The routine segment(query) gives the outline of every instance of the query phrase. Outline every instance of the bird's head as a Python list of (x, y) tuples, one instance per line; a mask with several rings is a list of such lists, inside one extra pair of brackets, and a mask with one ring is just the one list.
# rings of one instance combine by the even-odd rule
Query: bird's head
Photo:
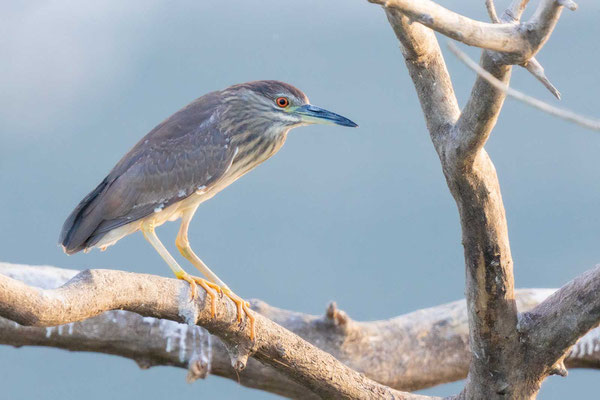
[(232, 113), (231, 118), (242, 120), (249, 124), (269, 125), (269, 128), (281, 129), (286, 131), (297, 126), (313, 124), (333, 124), (351, 127), (358, 126), (354, 122), (342, 116), (319, 107), (311, 105), (306, 95), (301, 91), (293, 86), (283, 82), (268, 80), (264, 81), (256, 81), (232, 86), (223, 91), (225, 102), (229, 104), (228, 113)]

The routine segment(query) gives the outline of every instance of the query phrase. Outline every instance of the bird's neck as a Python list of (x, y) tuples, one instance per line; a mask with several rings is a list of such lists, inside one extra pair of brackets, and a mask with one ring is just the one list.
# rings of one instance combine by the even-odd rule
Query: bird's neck
[(286, 140), (288, 129), (269, 130), (261, 133), (249, 132), (238, 133), (232, 136), (231, 144), (237, 153), (234, 159), (231, 167), (228, 173), (236, 176), (236, 178), (251, 170), (274, 155), (282, 146)]

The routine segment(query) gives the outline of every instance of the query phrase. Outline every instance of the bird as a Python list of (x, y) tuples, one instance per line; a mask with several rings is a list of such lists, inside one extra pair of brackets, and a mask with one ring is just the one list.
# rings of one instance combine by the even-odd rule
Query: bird
[[(103, 251), (124, 237), (139, 231), (165, 261), (177, 278), (189, 282), (192, 301), (197, 295), (197, 286), (201, 286), (210, 297), (212, 317), (216, 311), (215, 300), (217, 295), (225, 294), (236, 304), (238, 324), (245, 313), (250, 325), (250, 338), (254, 338), (254, 317), (250, 312), (248, 303), (234, 293), (192, 250), (188, 237), (188, 228), (198, 206), (271, 157), (282, 147), (290, 130), (300, 126), (315, 124), (334, 124), (349, 127), (358, 127), (355, 123), (345, 117), (312, 105), (302, 91), (287, 83), (273, 80), (264, 80), (237, 84), (202, 96), (161, 122), (128, 151), (101, 182), (78, 204), (65, 221), (59, 237), (59, 244), (67, 255), (98, 248)], [(204, 277), (188, 274), (168, 251), (157, 236), (155, 229), (166, 222), (179, 219), (181, 223), (175, 242), (179, 251)]]

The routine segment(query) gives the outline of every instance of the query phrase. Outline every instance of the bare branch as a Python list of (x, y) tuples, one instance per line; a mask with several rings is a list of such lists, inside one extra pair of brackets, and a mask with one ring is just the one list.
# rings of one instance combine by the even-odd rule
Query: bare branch
[(532, 58), (525, 63), (520, 65), (525, 68), (537, 79), (558, 99), (561, 100), (561, 95), (557, 88), (552, 84), (546, 76), (544, 69), (540, 63), (534, 58)]
[(488, 13), (489, 16), (493, 23), (497, 23), (496, 24), (501, 22), (497, 15), (494, 3), (494, 0), (486, 0), (486, 6)]
[[(490, 90), (492, 86), (482, 79), (477, 82), (465, 111), (459, 121), (440, 132), (432, 131), (428, 124), (433, 143), (440, 158), (448, 185), (457, 203), (461, 219), (467, 275), (467, 300), (469, 305), (470, 344), (476, 357), (472, 361), (470, 374), (483, 380), (469, 379), (467, 390), (473, 398), (487, 398), (489, 393), (501, 391), (510, 378), (512, 367), (503, 362), (518, 344), (516, 327), (517, 317), (514, 293), (511, 257), (505, 215), (496, 174), (492, 163), (482, 147), (495, 122), (504, 98), (503, 91)], [(446, 69), (431, 71), (411, 71), (408, 55), (405, 50), (404, 55), (422, 105), (430, 103), (450, 103), (443, 98), (432, 100), (420, 88), (424, 85), (432, 85), (449, 80)], [(390, 18), (390, 9), (386, 9), (393, 28), (403, 45), (403, 33), (417, 24), (410, 25), (402, 18)], [(508, 78), (510, 67), (496, 63), (486, 51), (482, 60), (488, 60), (490, 69), (495, 68), (499, 76)], [(427, 108), (423, 107), (426, 119), (431, 118)], [(495, 375), (490, 377), (489, 370), (495, 371)], [(411, 2), (415, 4), (430, 4), (426, 2)], [(443, 106), (433, 104), (430, 108)]]
[(189, 302), (189, 287), (185, 282), (155, 276), (107, 270), (88, 270), (80, 273), (58, 289), (41, 289), (33, 288), (19, 281), (0, 275), (0, 315), (22, 325), (43, 327), (70, 323), (96, 316), (105, 311), (122, 309), (134, 312), (143, 316), (159, 318), (201, 326), (220, 338), (229, 350), (233, 364), (238, 371), (244, 368), (250, 355), (273, 368), (318, 396), (343, 399), (368, 398), (423, 399), (428, 397), (399, 392), (374, 382), (344, 365), (329, 354), (322, 351), (263, 316), (256, 314), (256, 338), (254, 342), (250, 341), (247, 329), (240, 329), (235, 321), (237, 315), (234, 304), (225, 296), (218, 300), (217, 314), (215, 318), (211, 317), (210, 305), (203, 291), (196, 302)]
[[(556, 98), (560, 100), (561, 96), (559, 91), (557, 89), (549, 80), (546, 76), (542, 65), (537, 61), (535, 57), (533, 57), (525, 62), (520, 64), (520, 66), (524, 67), (550, 91)], [(506, 19), (517, 22), (525, 8), (527, 1), (519, 0), (514, 0), (512, 6), (506, 10), (504, 15)], [(486, 7), (491, 20), (495, 23), (501, 23), (497, 15), (493, 0), (486, 0)]]
[[(355, 322), (332, 304), (323, 318), (275, 308), (260, 301), (253, 301), (253, 309), (329, 353), (348, 366), (383, 384), (401, 390), (415, 390), (466, 378), (470, 359), (466, 303), (463, 300), (410, 313), (386, 321)], [(247, 368), (238, 373), (232, 368), (227, 348), (218, 338), (209, 335), (200, 328), (165, 320), (146, 317), (127, 311), (110, 311), (87, 320), (51, 328), (25, 327), (0, 317), (0, 343), (15, 346), (40, 345), (78, 351), (89, 351), (113, 354), (133, 359), (143, 368), (159, 365), (168, 365), (202, 371), (194, 377), (202, 377), (209, 373), (225, 377), (247, 386), (294, 398), (312, 398), (303, 387), (290, 380), (276, 370), (253, 359), (249, 359)], [(0, 263), (0, 273), (47, 289), (61, 286), (79, 271), (48, 267), (31, 267)], [(566, 361), (568, 368), (600, 368), (600, 327), (590, 332), (575, 345)], [(518, 309), (523, 312), (531, 309), (553, 293), (555, 289), (522, 289), (517, 292)]]
[(562, 12), (563, 7), (557, 0), (542, 0), (531, 18), (524, 26), (524, 34), (531, 44), (531, 53), (529, 58), (533, 57), (543, 46), (549, 38)]
[(504, 92), (508, 95), (531, 106), (549, 114), (577, 124), (583, 127), (597, 131), (600, 130), (600, 120), (588, 118), (575, 113), (571, 111), (556, 107), (511, 88), (503, 82), (500, 81), (472, 60), (463, 52), (457, 48), (454, 44), (449, 42), (448, 45), (450, 49), (461, 61), (496, 88)]
[[(501, 23), (490, 23), (473, 20), (445, 8), (430, 0), (413, 1), (409, 0), (368, 0), (372, 3), (382, 5), (386, 10), (393, 9), (398, 11), (415, 21), (451, 38), (469, 45), (493, 51), (504, 53), (502, 57), (503, 64), (521, 64), (535, 56), (550, 36), (560, 16), (563, 6), (567, 2), (560, 2), (556, 0), (542, 0), (531, 19), (523, 24), (517, 23), (528, 1), (522, 0), (514, 0), (509, 8), (505, 13), (506, 18), (499, 19), (492, 14), (492, 20), (498, 19)], [(489, 0), (486, 4), (490, 10)], [(502, 22), (507, 20), (515, 22)]]
[(250, 358), (244, 371), (237, 371), (232, 367), (229, 353), (223, 342), (199, 327), (195, 327), (171, 321), (141, 316), (132, 312), (118, 310), (106, 312), (98, 316), (81, 321), (55, 327), (32, 327), (22, 326), (8, 319), (0, 318), (0, 344), (16, 346), (48, 346), (74, 351), (85, 351), (111, 354), (132, 359), (143, 369), (160, 365), (180, 367), (188, 370), (188, 381), (205, 378), (209, 374), (228, 378), (245, 386), (297, 399), (317, 399), (321, 398), (269, 366)]
[(386, 9), (386, 15), (396, 35), (402, 46), (402, 50), (409, 73), (414, 82), (416, 91), (424, 114), (428, 129), (434, 142), (439, 142), (442, 138), (456, 122), (460, 113), (450, 78), (434, 32), (420, 24), (411, 24), (409, 18), (394, 9)]
[(553, 368), (557, 362), (561, 363), (562, 359), (574, 344), (589, 331), (600, 323), (600, 265), (595, 268), (581, 275), (561, 288), (532, 310), (522, 315), (519, 322), (520, 329), (527, 341), (526, 346), (527, 351), (528, 369), (537, 368), (544, 372)]
[[(448, 145), (456, 149), (457, 156), (453, 161), (457, 163), (457, 167), (471, 163), (488, 140), (490, 134), (497, 121), (505, 99), (506, 93), (492, 85), (485, 79), (476, 79), (469, 98), (456, 125), (456, 139)], [(508, 83), (510, 79), (512, 67), (496, 60), (493, 53), (487, 51), (483, 51), (480, 62), (483, 69), (500, 81)]]
[(520, 20), (523, 13), (529, 1), (530, 0), (512, 0), (511, 4), (505, 11), (503, 15), (503, 19), (505, 20), (517, 22)]
[[(465, 389), (458, 397), (468, 399), (503, 399), (507, 398), (534, 399), (543, 379), (550, 373), (562, 373), (561, 359), (544, 371), (522, 368), (527, 362), (523, 357), (523, 339), (517, 329), (517, 310), (515, 302), (513, 268), (504, 206), (494, 165), (483, 148), (496, 122), (507, 93), (489, 82), (485, 78), (478, 76), (468, 101), (456, 123), (443, 133), (433, 132), (428, 124), (433, 143), (440, 158), (448, 186), (458, 206), (461, 224), (466, 267), (466, 291), (469, 321), (469, 338), (473, 356)], [(532, 18), (524, 24), (519, 22), (528, 0), (514, 0), (501, 19), (508, 22), (497, 24), (486, 24), (463, 17), (429, 1), (389, 0), (371, 1), (384, 6), (389, 17), (391, 8), (414, 21), (462, 42), (488, 49), (483, 52), (480, 63), (483, 70), (508, 87), (512, 64), (524, 64), (538, 52), (548, 39), (560, 16), (563, 7), (555, 0), (541, 0)], [(398, 27), (402, 19), (389, 19), (401, 42), (403, 27)], [(411, 73), (417, 92), (421, 98), (422, 76)], [(546, 78), (534, 62), (532, 68), (539, 78)], [(447, 76), (437, 71), (442, 80)], [(423, 107), (428, 119), (427, 109)]]
[(518, 25), (511, 23), (496, 24), (477, 21), (463, 16), (447, 9), (429, 0), (414, 1), (410, 0), (368, 0), (372, 3), (381, 5), (387, 10), (393, 9), (398, 11), (415, 21), (420, 23), (451, 38), (472, 46), (510, 53), (528, 53), (530, 44), (520, 33)]
[(577, 10), (578, 6), (576, 3), (571, 0), (557, 0), (560, 5), (569, 9), (572, 11), (573, 11)]

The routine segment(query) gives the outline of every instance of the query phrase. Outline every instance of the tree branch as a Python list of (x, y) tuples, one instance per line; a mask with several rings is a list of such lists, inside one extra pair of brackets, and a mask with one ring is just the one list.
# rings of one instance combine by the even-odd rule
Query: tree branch
[[(462, 300), (435, 307), (421, 310), (384, 321), (358, 322), (352, 320), (334, 306), (330, 306), (326, 315), (321, 317), (303, 314), (272, 307), (260, 301), (253, 301), (253, 309), (329, 353), (348, 366), (383, 384), (399, 390), (416, 390), (465, 378), (469, 367), (470, 357), (466, 303)], [(109, 311), (93, 318), (52, 328), (26, 327), (0, 317), (0, 343), (14, 346), (41, 345), (76, 351), (89, 351), (113, 354), (135, 360), (142, 369), (157, 365), (168, 365), (189, 369), (188, 376), (193, 379), (205, 377), (208, 373), (228, 378), (243, 385), (293, 398), (313, 399), (317, 397), (273, 368), (250, 358), (246, 369), (238, 373), (231, 365), (227, 348), (218, 338), (207, 334), (203, 329), (171, 321), (145, 317), (126, 311)], [(60, 286), (76, 275), (78, 271), (55, 268), (0, 264), (0, 273), (33, 285), (48, 289)], [(600, 368), (600, 327), (590, 332), (575, 345), (566, 361), (568, 368)], [(518, 309), (523, 312), (531, 309), (553, 293), (555, 289), (522, 289), (517, 292)]]
[[(456, 159), (459, 169), (462, 163), (470, 163), (486, 143), (492, 130), (495, 125), (506, 96), (505, 91), (499, 90), (481, 77), (477, 77), (468, 101), (463, 110), (455, 128), (457, 140), (450, 143), (453, 148), (452, 153), (458, 153)], [(503, 54), (483, 50), (480, 62), (482, 68), (499, 81), (508, 84), (512, 68), (507, 56)], [(514, 0), (503, 15), (503, 20), (508, 20), (518, 23), (524, 10), (528, 0)]]
[(520, 65), (528, 71), (546, 87), (559, 101), (561, 98), (561, 94), (557, 88), (552, 84), (545, 74), (545, 70), (536, 58), (532, 57), (531, 59)]
[(238, 371), (244, 368), (250, 355), (273, 368), (282, 374), (320, 397), (347, 399), (365, 398), (424, 399), (428, 397), (399, 392), (374, 382), (344, 365), (329, 354), (317, 348), (270, 320), (257, 313), (255, 322), (256, 338), (254, 342), (250, 341), (247, 326), (240, 329), (235, 321), (237, 315), (234, 304), (225, 296), (218, 300), (216, 318), (211, 318), (210, 303), (206, 301), (206, 293), (200, 291), (197, 302), (189, 302), (189, 287), (185, 282), (155, 276), (108, 270), (87, 270), (78, 274), (64, 285), (56, 289), (37, 289), (0, 274), (0, 315), (22, 325), (44, 327), (65, 324), (90, 318), (109, 310), (127, 310), (141, 315), (201, 326), (221, 339), (231, 354), (232, 363)]
[[(547, 374), (534, 375), (523, 370), (522, 339), (517, 329), (517, 310), (515, 302), (513, 268), (504, 206), (494, 165), (483, 148), (499, 116), (506, 93), (478, 75), (468, 101), (455, 124), (448, 126), (441, 134), (431, 129), (434, 124), (428, 123), (431, 137), (441, 162), (448, 186), (457, 204), (461, 221), (466, 267), (466, 288), (470, 333), (469, 338), (473, 355), (466, 387), (460, 397), (472, 399), (517, 398), (532, 398)], [(406, 17), (447, 36), (471, 45), (498, 51), (484, 50), (480, 61), (481, 67), (497, 80), (508, 85), (512, 64), (526, 64), (547, 41), (560, 16), (562, 5), (555, 0), (542, 0), (532, 18), (527, 23), (518, 23), (528, 0), (514, 0), (499, 24), (486, 24), (463, 17), (429, 1), (388, 0), (384, 1), (370, 0), (383, 5), (394, 30), (405, 48), (403, 32), (411, 27), (405, 21)], [(422, 89), (423, 85), (438, 81), (451, 88), (446, 69), (441, 69), (415, 74), (409, 63), (410, 52), (403, 51), (427, 121), (431, 120), (430, 111), (446, 106), (427, 102), (455, 104), (439, 98), (429, 100), (428, 92)], [(488, 2), (488, 9), (494, 18), (493, 4)], [(557, 366), (551, 372), (562, 373), (562, 369)]]
[[(490, 23), (473, 20), (445, 8), (430, 0), (413, 1), (409, 0), (369, 0), (369, 2), (383, 6), (386, 10), (393, 9), (415, 21), (448, 37), (466, 44), (494, 51), (511, 54), (512, 64), (520, 64), (534, 56), (545, 43), (553, 30), (556, 23), (566, 2), (554, 0), (542, 0), (531, 19), (523, 24), (510, 22), (496, 23)], [(509, 16), (518, 21), (528, 1), (516, 0), (508, 11)], [(568, 8), (575, 9), (574, 3), (569, 1)], [(488, 1), (488, 12), (490, 4)]]
[(514, 53), (529, 52), (530, 43), (521, 36), (519, 25), (511, 23), (496, 24), (477, 21), (463, 16), (447, 9), (429, 0), (414, 1), (410, 0), (369, 0), (369, 2), (381, 5), (387, 10), (395, 9), (408, 17), (412, 20), (420, 23), (446, 36), (469, 45), (503, 52)]
[(467, 66), (496, 88), (503, 91), (508, 95), (531, 106), (549, 114), (574, 123), (586, 128), (594, 130), (600, 130), (600, 120), (585, 117), (571, 111), (556, 107), (537, 99), (511, 88), (503, 82), (500, 81), (468, 57), (465, 53), (461, 51), (453, 44), (449, 43), (448, 45), (451, 51)]
[[(471, 365), (471, 375), (478, 377), (489, 377), (483, 381), (470, 380), (466, 389), (475, 398), (487, 398), (487, 391), (500, 391), (507, 384), (512, 366), (504, 362), (518, 343), (516, 328), (517, 320), (511, 258), (505, 214), (496, 173), (490, 159), (482, 148), (495, 122), (504, 98), (504, 92), (495, 89), (483, 79), (476, 82), (469, 102), (457, 123), (449, 126), (443, 135), (430, 130), (430, 134), (441, 161), (446, 180), (458, 206), (461, 221), (467, 273), (467, 301), (469, 308), (470, 344), (475, 357)], [(415, 74), (409, 69), (422, 104), (433, 102), (454, 104), (443, 99), (431, 99), (427, 92), (418, 88), (431, 83), (448, 81), (446, 69)], [(491, 53), (485, 52), (481, 60), (502, 79), (508, 79), (510, 67), (494, 62)], [(395, 32), (402, 32), (410, 27), (401, 18), (389, 19)], [(497, 372), (493, 378), (489, 376), (489, 369)], [(431, 118), (424, 106), (426, 119)], [(482, 388), (478, 393), (475, 388)]]
[(432, 31), (420, 24), (412, 24), (406, 16), (394, 9), (384, 9), (389, 21), (400, 43), (407, 67), (414, 84), (432, 140), (436, 143), (440, 143), (459, 117), (460, 113), (451, 80), (444, 61), (437, 39)]
[[(520, 330), (527, 341), (525, 345), (527, 352), (528, 367), (538, 369), (540, 374), (547, 373), (558, 363), (562, 363), (562, 359), (576, 342), (591, 329), (598, 325), (600, 320), (600, 265), (595, 268), (581, 275), (554, 293), (532, 310), (523, 314), (520, 319)], [(595, 350), (595, 346), (590, 349), (586, 349), (584, 353)]]
[[(536, 58), (533, 57), (519, 65), (523, 67), (528, 71), (546, 87), (556, 98), (560, 100), (561, 95), (557, 88), (552, 84), (546, 76), (544, 69)], [(504, 19), (508, 21), (516, 21), (515, 15), (521, 15), (528, 0), (527, 1), (521, 0), (514, 0), (511, 7), (504, 11)], [(493, 0), (486, 0), (486, 7), (491, 20), (495, 23), (502, 23), (497, 14)]]
[[(452, 148), (451, 153), (457, 156), (447, 161), (457, 163), (456, 167), (460, 169), (465, 164), (472, 163), (487, 141), (492, 130), (496, 123), (503, 105), (506, 95), (505, 91), (500, 90), (486, 80), (478, 77), (475, 82), (468, 101), (464, 107), (456, 126), (455, 140), (448, 143)], [(498, 62), (494, 54), (487, 51), (483, 51), (480, 62), (482, 68), (499, 81), (508, 84), (511, 74), (512, 66)]]
[(501, 23), (500, 19), (499, 19), (495, 8), (494, 1), (495, 0), (486, 0), (486, 8), (488, 12), (488, 14), (493, 23)]

